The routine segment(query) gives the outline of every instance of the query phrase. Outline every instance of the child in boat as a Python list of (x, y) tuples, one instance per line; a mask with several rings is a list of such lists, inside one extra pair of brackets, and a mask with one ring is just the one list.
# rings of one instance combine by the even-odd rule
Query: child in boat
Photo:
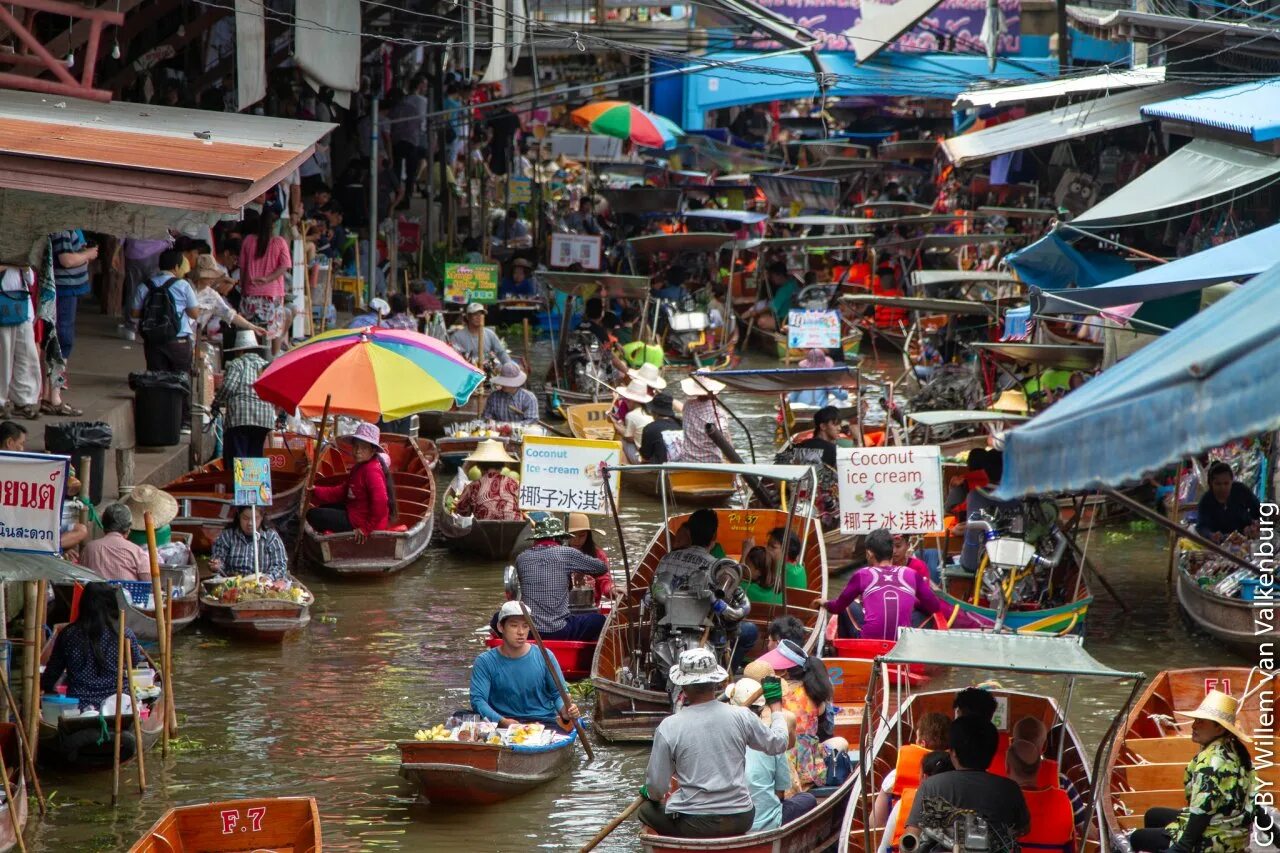
[(352, 435), (340, 437), (339, 441), (348, 445), (355, 461), (345, 482), (335, 485), (314, 487), (313, 493), (316, 506), (307, 513), (307, 522), (320, 533), (354, 531), (356, 542), (362, 542), (374, 531), (390, 529), (397, 510), (389, 457), (381, 447), (379, 428), (373, 424), (362, 421)]
[[(750, 832), (770, 830), (792, 821), (815, 808), (818, 802), (812, 793), (802, 792), (790, 797), (784, 796), (791, 785), (791, 770), (785, 753), (774, 756), (749, 748), (746, 754), (746, 779), (756, 811)], [(727, 697), (730, 704), (748, 708), (759, 717), (765, 706), (761, 684), (750, 678), (742, 678), (729, 689)], [(795, 739), (795, 718), (788, 714), (789, 739)]]

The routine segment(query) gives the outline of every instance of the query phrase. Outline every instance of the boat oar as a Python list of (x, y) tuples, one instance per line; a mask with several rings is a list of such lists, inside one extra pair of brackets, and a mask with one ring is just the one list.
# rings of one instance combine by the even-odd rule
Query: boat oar
[(588, 853), (593, 850), (609, 835), (636, 812), (644, 804), (645, 796), (637, 796), (627, 807), (626, 809), (602, 828), (597, 834), (578, 850), (578, 853)]
[[(560, 694), (567, 713), (568, 705), (573, 704), (565, 683), (558, 670), (553, 663), (551, 656), (546, 648), (527, 605), (521, 602), (521, 608), (530, 627), (530, 631), (543, 657), (545, 665), (554, 682)], [(581, 721), (575, 717), (572, 721), (589, 761), (594, 759), (594, 754)]]

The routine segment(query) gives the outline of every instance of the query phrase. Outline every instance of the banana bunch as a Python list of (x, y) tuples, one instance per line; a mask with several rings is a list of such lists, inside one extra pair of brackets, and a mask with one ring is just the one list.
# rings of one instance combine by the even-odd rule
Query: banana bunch
[(442, 724), (437, 724), (433, 728), (418, 730), (415, 734), (415, 740), (422, 741), (452, 740), (452, 734), (450, 730)]

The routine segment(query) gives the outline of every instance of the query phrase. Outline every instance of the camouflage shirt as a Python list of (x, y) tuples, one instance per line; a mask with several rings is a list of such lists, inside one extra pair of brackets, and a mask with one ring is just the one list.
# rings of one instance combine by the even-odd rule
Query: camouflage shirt
[(1252, 799), (1255, 783), (1254, 772), (1244, 766), (1228, 738), (1223, 736), (1203, 747), (1192, 759), (1185, 770), (1184, 784), (1188, 805), (1167, 828), (1175, 842), (1181, 837), (1191, 814), (1209, 814), (1211, 818), (1196, 853), (1240, 853), (1247, 849), (1253, 812)]

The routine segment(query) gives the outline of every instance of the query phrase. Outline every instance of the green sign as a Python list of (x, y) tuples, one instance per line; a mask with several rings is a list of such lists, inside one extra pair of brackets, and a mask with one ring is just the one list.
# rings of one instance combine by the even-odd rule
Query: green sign
[(475, 302), (489, 304), (496, 303), (499, 278), (499, 266), (491, 264), (445, 264), (445, 301), (466, 303)]

